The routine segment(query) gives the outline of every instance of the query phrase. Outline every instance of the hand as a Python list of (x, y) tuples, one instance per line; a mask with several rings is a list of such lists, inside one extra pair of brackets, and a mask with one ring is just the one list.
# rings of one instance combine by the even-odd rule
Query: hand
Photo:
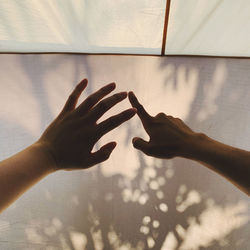
[(99, 101), (115, 89), (115, 83), (108, 84), (90, 96), (76, 108), (77, 101), (82, 92), (87, 87), (87, 79), (83, 79), (76, 87), (69, 97), (63, 109), (56, 119), (55, 119), (45, 131), (37, 143), (42, 146), (42, 147), (53, 161), (53, 166), (55, 170), (62, 169), (67, 170), (87, 168), (104, 161), (108, 159), (111, 153), (116, 146), (116, 142), (111, 142), (103, 146), (96, 152), (91, 152), (97, 141), (104, 135), (135, 115), (137, 109), (130, 109), (111, 117), (97, 124), (98, 119), (100, 119), (104, 113), (127, 97), (127, 92), (123, 92), (115, 94), (101, 101)]
[(144, 127), (150, 138), (149, 142), (137, 137), (133, 138), (133, 143), (134, 147), (140, 150), (146, 154), (154, 157), (167, 159), (172, 158), (178, 156), (183, 156), (185, 153), (185, 147), (188, 147), (188, 142), (191, 137), (196, 134), (180, 119), (172, 117), (162, 113), (157, 114), (155, 117), (150, 116), (144, 108), (138, 101), (136, 97), (133, 92), (129, 92), (129, 99), (132, 106), (137, 109), (137, 113)]

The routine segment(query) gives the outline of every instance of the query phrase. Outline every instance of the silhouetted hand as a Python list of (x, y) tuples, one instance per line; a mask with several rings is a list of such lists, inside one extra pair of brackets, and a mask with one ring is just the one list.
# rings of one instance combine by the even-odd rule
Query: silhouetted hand
[(185, 147), (188, 147), (188, 140), (191, 136), (195, 134), (181, 119), (172, 117), (162, 113), (157, 114), (155, 117), (150, 116), (144, 108), (138, 101), (136, 97), (133, 92), (129, 92), (129, 99), (133, 107), (137, 109), (137, 113), (144, 127), (150, 138), (149, 142), (137, 137), (133, 138), (133, 143), (134, 147), (140, 150), (146, 154), (150, 156), (167, 159), (172, 158), (176, 156), (182, 156), (185, 152)]
[(49, 126), (38, 141), (43, 147), (52, 160), (55, 170), (59, 169), (70, 170), (74, 169), (87, 168), (104, 161), (108, 159), (111, 153), (116, 146), (116, 142), (111, 142), (103, 146), (96, 152), (91, 152), (95, 144), (102, 136), (131, 118), (135, 115), (137, 109), (130, 109), (111, 117), (97, 124), (98, 119), (102, 117), (102, 115), (116, 104), (127, 98), (127, 92), (123, 92), (115, 94), (101, 101), (99, 101), (115, 89), (115, 83), (108, 84), (93, 94), (91, 95), (76, 108), (77, 101), (82, 92), (87, 87), (87, 79), (83, 79), (76, 87), (69, 97), (63, 109), (56, 119)]

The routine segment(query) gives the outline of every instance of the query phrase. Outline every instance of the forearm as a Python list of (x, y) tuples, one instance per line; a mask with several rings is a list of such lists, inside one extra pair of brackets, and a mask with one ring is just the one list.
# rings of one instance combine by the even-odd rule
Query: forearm
[(184, 155), (184, 157), (197, 161), (226, 178), (232, 183), (250, 196), (250, 152), (233, 147), (224, 144), (214, 140), (203, 134), (198, 134), (191, 139), (190, 138), (190, 142)]
[(3, 210), (18, 198), (22, 194), (29, 188), (47, 175), (53, 172), (53, 169), (51, 165), (51, 161), (48, 157), (43, 151), (38, 144), (34, 144), (11, 157), (1, 162), (0, 163), (0, 212)]

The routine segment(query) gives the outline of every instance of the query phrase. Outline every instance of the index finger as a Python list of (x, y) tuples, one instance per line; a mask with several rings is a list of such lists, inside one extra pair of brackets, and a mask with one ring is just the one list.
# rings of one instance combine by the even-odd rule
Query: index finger
[(148, 123), (152, 121), (152, 115), (151, 117), (145, 109), (144, 109), (143, 105), (140, 104), (137, 98), (133, 92), (129, 92), (129, 95), (128, 93), (129, 100), (132, 106), (137, 109), (137, 113), (141, 120), (144, 126), (147, 122)]
[(73, 91), (68, 98), (59, 116), (63, 116), (66, 113), (71, 111), (75, 109), (77, 102), (83, 90), (86, 88), (88, 81), (87, 79), (83, 79), (80, 83), (79, 82)]

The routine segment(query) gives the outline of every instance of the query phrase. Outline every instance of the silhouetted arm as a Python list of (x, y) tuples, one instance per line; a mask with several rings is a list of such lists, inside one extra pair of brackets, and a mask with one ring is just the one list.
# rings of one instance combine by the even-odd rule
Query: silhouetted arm
[(0, 213), (6, 208), (20, 196), (29, 188), (43, 178), (49, 174), (53, 172), (53, 164), (52, 159), (49, 158), (40, 147), (39, 144), (33, 144), (24, 150), (1, 162), (0, 163)]
[(142, 122), (143, 125), (150, 138), (148, 142), (140, 138), (134, 138), (133, 143), (134, 147), (142, 151), (147, 155), (165, 159), (169, 159), (175, 157), (182, 157), (200, 162), (200, 163), (224, 177), (248, 195), (250, 195), (250, 152), (226, 145), (210, 138), (204, 134), (194, 132), (180, 119), (160, 113), (154, 117), (150, 116), (139, 102), (133, 92), (129, 92), (129, 99), (133, 107), (137, 108), (137, 113)]
[(76, 105), (79, 97), (87, 85), (86, 79), (79, 83), (69, 97), (63, 109), (56, 119), (49, 126), (37, 142), (18, 153), (0, 163), (0, 212), (14, 201), (29, 188), (41, 179), (51, 173), (60, 170), (85, 169), (107, 160), (115, 147), (117, 142), (111, 142), (103, 146), (97, 152), (92, 152), (93, 147), (100, 138), (107, 133), (135, 115), (136, 109), (129, 109), (98, 123), (97, 122), (103, 115), (107, 111), (115, 105), (123, 100), (127, 97), (127, 93), (123, 92), (115, 94), (102, 100), (102, 99), (116, 88), (114, 83), (105, 86), (90, 96), (76, 108)]

